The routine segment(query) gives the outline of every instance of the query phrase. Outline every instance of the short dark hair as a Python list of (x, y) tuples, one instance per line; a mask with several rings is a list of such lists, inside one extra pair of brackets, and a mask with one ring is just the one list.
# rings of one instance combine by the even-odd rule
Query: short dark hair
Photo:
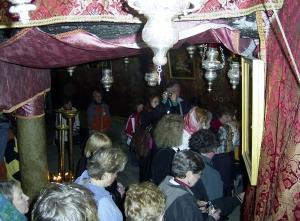
[(94, 98), (97, 93), (101, 94), (102, 98), (103, 96), (103, 92), (100, 90), (95, 90), (92, 94), (93, 100)]
[(71, 97), (65, 97), (63, 100), (63, 105), (68, 104), (66, 103), (72, 102)]
[(218, 105), (216, 109), (215, 114), (218, 118), (220, 118), (224, 115), (234, 116), (235, 111), (233, 105), (230, 103), (223, 102)]
[(217, 139), (215, 135), (212, 131), (203, 129), (192, 134), (189, 140), (189, 148), (193, 151), (200, 153), (208, 153), (212, 152), (218, 147), (218, 143)]
[(196, 106), (202, 108), (204, 107), (201, 101), (198, 97), (192, 97), (191, 99), (190, 97), (189, 104), (191, 107)]
[(135, 111), (137, 107), (138, 106), (145, 103), (144, 99), (136, 99), (134, 102), (134, 107)]
[(181, 178), (185, 178), (188, 171), (192, 171), (193, 174), (199, 173), (204, 169), (205, 165), (202, 159), (194, 153), (190, 151), (186, 150), (182, 151), (179, 151), (175, 153), (172, 163), (172, 174), (176, 177)]

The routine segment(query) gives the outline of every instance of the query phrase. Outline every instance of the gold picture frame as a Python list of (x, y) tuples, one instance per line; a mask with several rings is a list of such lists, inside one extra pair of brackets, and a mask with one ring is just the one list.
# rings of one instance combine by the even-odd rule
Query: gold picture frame
[(185, 44), (182, 45), (182, 46), (177, 49), (171, 49), (167, 54), (168, 63), (170, 78), (173, 79), (181, 79), (192, 80), (196, 79), (196, 61), (195, 57), (196, 53), (193, 54), (195, 55), (191, 58), (188, 53), (186, 49)]
[(251, 185), (257, 185), (258, 171), (259, 166), (260, 154), (263, 132), (264, 120), (265, 98), (265, 84), (264, 63), (262, 60), (256, 59), (250, 59), (242, 57), (242, 125), (242, 154), (245, 164)]

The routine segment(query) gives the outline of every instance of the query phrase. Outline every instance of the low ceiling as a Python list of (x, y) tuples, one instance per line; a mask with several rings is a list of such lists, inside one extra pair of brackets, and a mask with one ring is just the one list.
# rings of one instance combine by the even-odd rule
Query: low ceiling
[[(77, 30), (79, 29), (84, 30), (102, 39), (110, 39), (122, 37), (127, 36), (134, 34), (140, 33), (145, 25), (141, 23), (136, 24), (104, 22), (79, 22), (77, 23), (70, 23), (54, 24), (42, 26), (37, 26), (38, 28), (47, 33), (57, 35), (66, 32)], [(246, 38), (259, 39), (256, 22), (255, 13), (250, 14), (245, 16), (233, 18), (229, 18), (214, 20), (211, 22), (220, 23), (226, 23), (233, 28), (239, 30), (241, 37)], [(8, 40), (23, 29), (19, 28), (12, 28), (10, 29), (0, 29), (0, 44)]]

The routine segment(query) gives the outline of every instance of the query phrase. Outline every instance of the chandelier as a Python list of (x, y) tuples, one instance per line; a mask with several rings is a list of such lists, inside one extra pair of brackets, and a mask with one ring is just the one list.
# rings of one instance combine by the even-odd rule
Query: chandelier
[[(201, 8), (207, 0), (153, 0), (149, 1), (145, 0), (128, 0), (128, 5), (132, 8), (136, 10), (141, 14), (144, 14), (147, 19), (147, 22), (144, 27), (142, 33), (142, 38), (145, 43), (151, 48), (154, 53), (153, 62), (158, 68), (158, 84), (160, 84), (160, 75), (162, 70), (161, 66), (167, 63), (166, 53), (174, 44), (178, 42), (179, 38), (179, 33), (175, 25), (174, 20), (180, 15), (185, 14), (192, 12)], [(194, 7), (190, 9), (191, 3)]]
[[(211, 86), (213, 81), (217, 76), (217, 75), (216, 71), (225, 67), (225, 57), (223, 53), (223, 50), (221, 46), (219, 47), (221, 53), (222, 63), (218, 60), (217, 59), (219, 55), (218, 48), (217, 44), (208, 44), (208, 50), (206, 44), (200, 44), (196, 46), (192, 45), (187, 46), (186, 49), (192, 60), (196, 49), (197, 48), (198, 48), (200, 57), (202, 57), (202, 67), (206, 70), (205, 74), (205, 78), (207, 79), (209, 87), (207, 91), (212, 91)], [(230, 67), (230, 69), (227, 74), (233, 89), (236, 89), (236, 85), (240, 84), (239, 83), (240, 72), (239, 63), (238, 59), (234, 57), (234, 58), (230, 57), (229, 61)], [(207, 59), (205, 60), (204, 61), (206, 55)]]
[(114, 82), (114, 80), (112, 76), (112, 65), (110, 60), (110, 69), (108, 66), (106, 61), (104, 65), (104, 62), (102, 62), (102, 79), (100, 81), (103, 85), (103, 87), (107, 90), (105, 91), (109, 91), (110, 88), (112, 83)]
[[(209, 86), (208, 91), (212, 91), (211, 86), (213, 81), (217, 76), (217, 75), (216, 71), (221, 69), (224, 68), (225, 64), (225, 60), (222, 47), (220, 45), (221, 56), (223, 61), (221, 62), (217, 60), (219, 54), (217, 44), (209, 44), (208, 50), (205, 46), (202, 58), (202, 67), (206, 70), (205, 75), (206, 80), (207, 78), (208, 84)], [(205, 61), (204, 59), (206, 54), (207, 58)]]
[(9, 8), (9, 12), (13, 14), (17, 14), (19, 15), (19, 19), (23, 24), (27, 24), (29, 22), (30, 18), (28, 14), (30, 10), (36, 10), (36, 6), (32, 4), (30, 4), (31, 0), (7, 0), (13, 4), (14, 5)]

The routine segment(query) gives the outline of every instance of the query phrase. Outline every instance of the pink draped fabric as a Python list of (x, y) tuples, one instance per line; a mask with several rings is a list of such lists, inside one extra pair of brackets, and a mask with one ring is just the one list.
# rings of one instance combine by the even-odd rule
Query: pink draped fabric
[[(71, 32), (63, 33), (55, 36), (41, 31), (37, 28), (28, 28), (23, 30), (13, 37), (0, 45), (0, 60), (20, 65), (37, 68), (52, 68), (67, 67), (87, 63), (92, 61), (105, 60), (132, 56), (147, 52), (151, 52), (142, 41), (140, 36), (134, 35), (116, 39), (106, 40), (100, 39), (89, 33), (82, 30), (78, 30)], [(181, 39), (174, 47), (175, 49), (185, 42), (194, 43), (218, 43), (222, 42), (227, 48), (237, 54), (248, 55), (254, 50), (254, 44), (252, 39), (246, 38), (240, 38), (239, 31), (231, 29), (225, 24), (217, 24), (215, 29), (208, 30), (203, 27), (211, 27), (216, 24), (204, 22), (184, 22), (185, 26), (180, 23), (178, 25), (180, 33), (186, 38)], [(191, 37), (189, 33), (195, 33)], [(137, 46), (142, 44), (141, 48)]]
[[(25, 67), (4, 62), (0, 61), (0, 77), (1, 75), (0, 84), (0, 106), (4, 108), (4, 112), (11, 112), (32, 101), (36, 99), (50, 89), (51, 82), (50, 73), (50, 69), (37, 69)], [(26, 115), (26, 112), (36, 112), (34, 109), (29, 108), (29, 109), (23, 111), (24, 115)], [(40, 115), (40, 110), (38, 112)]]
[(199, 130), (200, 128), (198, 122), (196, 118), (196, 107), (194, 107), (184, 116), (184, 120), (186, 124), (185, 130), (190, 134), (192, 135), (193, 134)]
[[(295, 71), (288, 53), (287, 46), (284, 42), (282, 34), (279, 29), (277, 21), (273, 19), (270, 32), (266, 42), (267, 58), (267, 73), (266, 78), (267, 82), (266, 93), (266, 108), (265, 127), (262, 144), (258, 177), (258, 182), (256, 187), (248, 187), (246, 195), (246, 201), (244, 215), (244, 220), (249, 221), (254, 220), (258, 221), (265, 220), (279, 221), (288, 220), (300, 220), (300, 139), (300, 90)], [(283, 27), (288, 42), (298, 68), (300, 67), (300, 43), (299, 39), (300, 27), (299, 19), (300, 13), (300, 4), (298, 0), (290, 0), (285, 2), (283, 8), (279, 10), (278, 15)]]
[[(21, 23), (11, 22), (18, 20), (18, 16), (10, 14), (8, 11), (11, 4), (6, 0), (0, 1), (0, 7), (3, 11), (0, 15), (0, 27), (27, 27), (52, 24), (67, 22), (98, 22), (102, 21), (115, 22), (138, 23), (146, 19), (136, 11), (129, 7), (126, 0), (111, 0), (95, 1), (79, 0), (75, 1), (71, 0), (58, 1), (54, 0), (33, 0), (32, 4), (36, 5), (37, 10), (30, 12), (31, 20), (27, 26), (25, 26)], [(201, 9), (187, 16), (183, 16), (180, 20), (209, 20), (223, 18), (243, 16), (259, 10), (270, 9), (270, 0), (207, 0)], [(283, 3), (283, 0), (272, 0), (277, 8), (281, 7)]]

